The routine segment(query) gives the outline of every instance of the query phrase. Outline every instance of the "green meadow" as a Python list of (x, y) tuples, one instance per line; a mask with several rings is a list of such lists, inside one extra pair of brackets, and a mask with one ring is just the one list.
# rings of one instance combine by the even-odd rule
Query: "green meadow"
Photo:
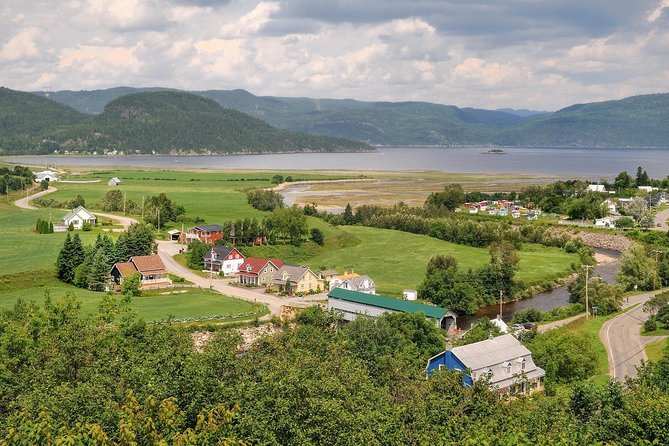
[[(130, 307), (139, 317), (147, 321), (155, 321), (164, 320), (170, 317), (180, 318), (214, 316), (243, 313), (251, 311), (258, 307), (256, 304), (227, 296), (212, 290), (195, 288), (171, 289), (152, 290), (143, 292), (141, 296), (133, 297)], [(33, 273), (22, 273), (4, 276), (0, 277), (0, 308), (7, 308), (13, 306), (17, 299), (42, 305), (47, 291), (53, 299), (61, 298), (67, 293), (73, 294), (81, 304), (82, 315), (96, 315), (104, 293), (91, 291), (79, 288), (63, 283), (56, 279), (52, 270), (40, 270)]]

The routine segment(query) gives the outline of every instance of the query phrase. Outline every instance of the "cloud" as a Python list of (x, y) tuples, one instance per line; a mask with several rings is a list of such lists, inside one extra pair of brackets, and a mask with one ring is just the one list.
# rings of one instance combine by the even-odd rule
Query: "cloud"
[(471, 0), (250, 0), (246, 1), (212, 0), (41, 0), (37, 5), (32, 2), (5, 2), (0, 7), (3, 25), (0, 29), (0, 68), (4, 84), (13, 88), (32, 89), (47, 83), (55, 89), (105, 88), (119, 85), (175, 87), (194, 90), (245, 88), (258, 95), (329, 97), (396, 101), (419, 100), (466, 106), (553, 109), (577, 102), (664, 90), (669, 83), (669, 0), (561, 0)]
[(38, 55), (37, 41), (40, 31), (37, 27), (29, 27), (24, 29), (5, 43), (0, 52), (0, 61), (7, 61), (11, 62), (23, 59), (33, 58)]

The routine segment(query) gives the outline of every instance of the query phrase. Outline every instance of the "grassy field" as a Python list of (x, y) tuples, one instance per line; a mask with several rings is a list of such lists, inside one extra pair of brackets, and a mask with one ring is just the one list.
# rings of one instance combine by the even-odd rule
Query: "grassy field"
[[(227, 296), (211, 290), (195, 288), (148, 290), (140, 296), (133, 298), (131, 306), (138, 316), (147, 321), (165, 320), (169, 317), (179, 318), (213, 316), (242, 313), (251, 311), (258, 306), (252, 303)], [(34, 273), (23, 273), (0, 277), (0, 308), (12, 307), (18, 298), (41, 305), (44, 301), (45, 292), (48, 291), (53, 299), (61, 298), (68, 292), (74, 294), (81, 303), (82, 315), (88, 315), (95, 314), (104, 293), (86, 290), (62, 283), (54, 277), (53, 271), (44, 270)]]
[[(50, 219), (50, 215), (54, 222), (64, 216), (65, 212), (51, 209), (25, 210), (4, 204), (0, 206), (0, 276), (26, 271), (37, 270), (53, 267), (67, 233), (37, 234), (33, 232), (37, 218)], [(77, 231), (85, 245), (94, 241), (100, 229), (91, 232)]]
[(651, 361), (657, 361), (665, 356), (669, 347), (669, 339), (661, 339), (648, 344), (645, 347), (646, 354), (650, 362)]
[[(279, 257), (289, 262), (305, 264), (316, 271), (322, 268), (336, 268), (341, 274), (345, 271), (355, 271), (373, 278), (377, 286), (377, 293), (398, 296), (405, 289), (414, 289), (423, 280), (427, 263), (431, 257), (437, 254), (451, 255), (458, 259), (459, 268), (463, 270), (480, 267), (489, 262), (490, 257), (487, 249), (470, 247), (447, 242), (426, 236), (391, 230), (354, 226), (334, 228), (322, 223), (319, 227), (326, 231), (326, 245), (324, 249), (312, 244), (297, 247), (281, 246), (257, 247), (245, 250), (248, 255)], [(552, 277), (563, 275), (569, 271), (571, 263), (578, 262), (578, 256), (566, 253), (560, 249), (527, 244), (519, 253), (521, 269), (517, 275), (518, 279), (530, 284)]]

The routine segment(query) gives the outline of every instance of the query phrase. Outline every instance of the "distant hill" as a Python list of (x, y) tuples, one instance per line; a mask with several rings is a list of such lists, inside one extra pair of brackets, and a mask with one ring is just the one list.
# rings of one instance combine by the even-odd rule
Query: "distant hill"
[[(575, 147), (669, 147), (669, 94), (660, 94), (637, 96), (621, 100), (574, 105), (555, 112), (540, 112), (522, 109), (485, 110), (421, 102), (369, 102), (350, 100), (256, 96), (244, 90), (207, 90), (192, 93), (215, 101), (225, 107), (237, 110), (260, 119), (278, 128), (312, 134), (352, 139), (378, 145), (502, 146)], [(162, 90), (121, 87), (116, 89), (75, 92), (53, 92), (50, 98), (88, 113), (101, 113), (108, 102), (131, 92)]]
[(573, 105), (553, 113), (539, 116), (527, 122), (504, 131), (497, 140), (498, 144), (514, 146), (592, 147), (669, 147), (669, 94), (653, 94), (630, 97), (625, 99), (585, 104)]
[(234, 110), (226, 109), (214, 101), (200, 96), (178, 91), (162, 91), (130, 94), (116, 98), (107, 104), (102, 113), (93, 116), (84, 114), (53, 101), (30, 94), (3, 89), (0, 93), (0, 149), (7, 153), (51, 153), (55, 150), (87, 152), (116, 150), (128, 153), (243, 153), (317, 151), (351, 151), (372, 150), (365, 143), (345, 139), (310, 135), (277, 129), (263, 121)]

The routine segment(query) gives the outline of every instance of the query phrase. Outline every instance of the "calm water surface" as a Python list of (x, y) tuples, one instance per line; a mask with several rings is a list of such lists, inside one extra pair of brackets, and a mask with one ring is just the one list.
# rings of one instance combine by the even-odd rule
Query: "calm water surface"
[(589, 149), (555, 148), (505, 148), (506, 154), (498, 155), (486, 154), (488, 148), (442, 148), (399, 147), (395, 148), (380, 148), (377, 152), (365, 153), (329, 153), (193, 156), (18, 156), (4, 157), (9, 162), (57, 166), (159, 168), (168, 169), (191, 168), (214, 169), (346, 170), (427, 170), (449, 172), (520, 173), (568, 176), (584, 176), (596, 179), (602, 177), (613, 178), (618, 172), (626, 170), (633, 174), (638, 166), (643, 166), (651, 177), (662, 178), (669, 174), (669, 149), (593, 148)]

